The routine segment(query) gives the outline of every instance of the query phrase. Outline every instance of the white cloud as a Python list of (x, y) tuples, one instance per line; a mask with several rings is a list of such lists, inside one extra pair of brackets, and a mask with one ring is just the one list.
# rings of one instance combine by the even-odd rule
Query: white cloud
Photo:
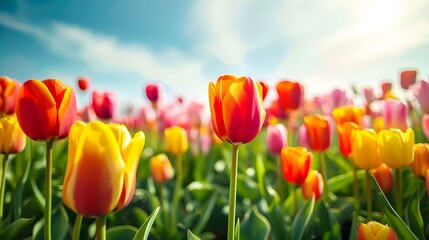
[(89, 66), (100, 71), (129, 71), (137, 73), (149, 81), (159, 81), (164, 83), (173, 89), (176, 93), (193, 97), (199, 99), (203, 99), (206, 94), (199, 91), (189, 91), (189, 89), (207, 89), (206, 82), (201, 73), (201, 67), (199, 63), (189, 60), (176, 50), (173, 55), (171, 50), (164, 53), (153, 53), (148, 48), (143, 45), (123, 44), (113, 37), (100, 35), (87, 29), (59, 22), (54, 22), (50, 25), (46, 27), (36, 25), (20, 21), (5, 13), (0, 13), (0, 24), (17, 31), (25, 33), (34, 37), (53, 51), (60, 54), (83, 61)]

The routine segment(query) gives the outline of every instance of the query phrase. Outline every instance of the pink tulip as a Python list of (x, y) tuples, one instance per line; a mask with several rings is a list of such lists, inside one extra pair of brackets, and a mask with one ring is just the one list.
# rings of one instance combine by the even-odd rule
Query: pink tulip
[(388, 99), (390, 100), (386, 100), (382, 101), (381, 112), (381, 114), (384, 120), (385, 125), (385, 129), (396, 128), (398, 128), (405, 132), (408, 127), (408, 112), (407, 105), (403, 102), (396, 100)]
[(331, 115), (333, 109), (342, 106), (348, 105), (352, 105), (353, 104), (351, 99), (349, 99), (345, 91), (343, 90), (338, 89), (334, 89), (333, 91), (326, 95), (320, 98), (320, 102), (323, 115)]
[(199, 127), (201, 126), (203, 122), (204, 104), (193, 101), (187, 105), (186, 110), (189, 120), (190, 125), (192, 126)]
[(116, 111), (117, 105), (117, 100), (116, 95), (112, 92), (107, 91), (105, 92), (98, 91), (94, 91), (92, 95), (92, 106), (94, 110), (94, 111), (98, 118), (106, 120), (108, 119), (112, 119)]
[(277, 125), (272, 125), (268, 126), (267, 131), (267, 147), (269, 152), (273, 154), (280, 154), (283, 147), (288, 145), (287, 144), (287, 129), (281, 124), (275, 124)]
[(97, 117), (91, 105), (88, 105), (84, 107), (84, 109), (79, 112), (80, 121), (81, 120), (85, 122), (89, 122), (97, 119)]
[(364, 89), (364, 96), (367, 102), (367, 103), (371, 103), (376, 100), (376, 96), (375, 96), (373, 88), (367, 87), (365, 88)]
[(148, 130), (152, 129), (154, 126), (155, 121), (156, 117), (156, 113), (154, 109), (149, 105), (145, 105), (140, 108), (140, 111), (136, 119), (137, 128), (139, 129)]
[(305, 124), (302, 124), (298, 129), (297, 134), (298, 142), (298, 146), (300, 146), (304, 147), (308, 149), (310, 148), (308, 141), (308, 136), (307, 129)]
[(425, 114), (422, 119), (422, 127), (424, 134), (429, 141), (429, 114)]
[(408, 70), (401, 72), (400, 79), (400, 84), (403, 89), (407, 89), (416, 82), (416, 78), (417, 72), (416, 70)]
[(147, 84), (145, 90), (147, 98), (153, 103), (156, 103), (158, 101), (159, 97), (159, 86), (156, 84)]
[(421, 80), (412, 86), (411, 89), (414, 95), (417, 99), (419, 103), (421, 111), (424, 113), (425, 113), (429, 114), (429, 82), (427, 81)]

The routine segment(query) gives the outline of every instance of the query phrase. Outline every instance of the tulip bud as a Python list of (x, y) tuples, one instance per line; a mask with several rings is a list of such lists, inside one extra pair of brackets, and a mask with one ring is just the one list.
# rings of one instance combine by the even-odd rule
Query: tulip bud
[(323, 194), (324, 186), (324, 182), (322, 177), (320, 173), (315, 170), (310, 170), (307, 177), (301, 187), (303, 196), (305, 199), (309, 199), (314, 193), (315, 197), (316, 202)]
[(185, 153), (188, 149), (188, 139), (186, 131), (182, 128), (178, 126), (174, 126), (174, 127), (167, 128), (164, 132), (165, 136), (165, 146), (164, 146), (166, 151), (171, 153), (176, 156)]
[(296, 184), (300, 184), (304, 182), (308, 174), (311, 165), (312, 155), (306, 148), (300, 147), (284, 147), (281, 152), (282, 168), (283, 175), (286, 181)]
[(171, 179), (174, 175), (173, 169), (171, 164), (168, 158), (165, 154), (158, 154), (160, 155), (153, 156), (150, 161), (151, 173), (152, 176), (155, 182), (162, 183)]
[(381, 166), (377, 168), (372, 170), (372, 174), (373, 174), (376, 180), (383, 192), (390, 192), (393, 188), (393, 178), (392, 171), (386, 164), (382, 164)]
[(288, 145), (287, 144), (287, 130), (284, 126), (280, 124), (275, 124), (277, 125), (272, 125), (268, 126), (267, 131), (267, 147), (269, 152), (273, 154), (280, 154), (283, 147)]
[(78, 79), (78, 86), (80, 90), (85, 91), (89, 88), (89, 79), (85, 77), (82, 77)]
[(395, 233), (392, 228), (390, 228), (387, 224), (383, 225), (379, 223), (374, 221), (371, 221), (366, 224), (362, 223), (361, 223), (358, 228), (358, 240), (397, 240), (397, 237)]
[(279, 98), (279, 102), (282, 109), (287, 112), (294, 110), (297, 110), (303, 104), (304, 96), (304, 89), (303, 87), (300, 83), (296, 82), (286, 81), (282, 81), (278, 83), (277, 83), (276, 87), (278, 94)]
[(306, 125), (308, 138), (308, 143), (312, 151), (324, 152), (330, 147), (332, 139), (332, 133), (331, 126), (329, 120), (325, 117), (318, 114), (315, 114), (304, 117), (304, 124)]
[(18, 153), (22, 151), (25, 147), (26, 143), (26, 136), (20, 127), (15, 117), (10, 116), (8, 117), (4, 117), (0, 118), (0, 153), (7, 154)]

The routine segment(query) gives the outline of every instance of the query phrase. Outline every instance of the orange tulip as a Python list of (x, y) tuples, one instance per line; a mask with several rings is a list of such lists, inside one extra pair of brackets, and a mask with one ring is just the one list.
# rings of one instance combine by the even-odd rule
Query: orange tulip
[(314, 151), (322, 152), (327, 150), (330, 146), (332, 138), (331, 127), (328, 119), (320, 114), (315, 114), (304, 117), (304, 123), (307, 129), (307, 137), (310, 148)]
[(101, 122), (90, 122), (88, 125), (81, 121), (78, 121), (71, 127), (69, 141), (67, 167), (63, 187), (63, 202), (74, 211), (86, 217), (102, 216), (114, 211), (121, 209), (128, 205), (132, 198), (134, 193), (136, 181), (136, 173), (138, 164), (145, 141), (145, 136), (143, 132), (137, 132), (133, 138), (124, 125), (116, 124), (105, 124)]
[(426, 173), (426, 185), (428, 196), (429, 194), (429, 170), (427, 170)]
[(381, 166), (377, 168), (372, 170), (372, 174), (373, 174), (376, 180), (383, 192), (390, 192), (393, 188), (393, 176), (392, 171), (386, 164), (382, 164)]
[(292, 110), (296, 110), (303, 104), (304, 96), (304, 89), (303, 87), (300, 83), (296, 82), (286, 81), (282, 81), (278, 83), (277, 82), (276, 88), (278, 93), (280, 106), (284, 111), (288, 112)]
[(337, 125), (339, 124), (343, 124), (345, 122), (351, 122), (355, 123), (359, 125), (362, 125), (362, 119), (366, 112), (364, 108), (360, 108), (352, 106), (344, 106), (333, 109), (332, 114), (333, 117)]
[(414, 145), (414, 160), (412, 163), (411, 167), (413, 172), (415, 176), (424, 178), (427, 170), (429, 169), (429, 144), (427, 143), (419, 143)]
[(324, 187), (324, 182), (322, 177), (320, 173), (315, 170), (310, 170), (307, 177), (301, 187), (303, 196), (305, 199), (309, 199), (314, 193), (316, 201), (322, 196)]
[(19, 123), (25, 134), (34, 140), (41, 140), (62, 139), (67, 137), (71, 126), (77, 118), (76, 101), (75, 94), (72, 88), (66, 85), (59, 80), (55, 79), (48, 79), (43, 81), (33, 80), (26, 81), (22, 86), (20, 90), (16, 108), (16, 115)]
[(9, 117), (4, 117), (0, 118), (0, 153), (6, 154), (17, 153), (21, 152), (25, 148), (26, 142), (26, 136), (20, 127), (18, 123), (16, 118), (11, 116), (7, 116)]
[(209, 87), (209, 97), (213, 128), (217, 136), (223, 141), (235, 144), (247, 143), (255, 138), (263, 125), (266, 113), (263, 105), (262, 94), (262, 88), (260, 84), (249, 77), (242, 77), (238, 78), (232, 75), (225, 75), (218, 78), (216, 84), (210, 82)]
[(304, 182), (308, 174), (311, 165), (312, 155), (306, 148), (302, 147), (284, 147), (281, 152), (282, 165), (282, 169), (283, 175), (287, 182), (291, 182), (296, 184), (300, 184)]
[(351, 152), (351, 135), (352, 131), (357, 129), (361, 129), (361, 127), (355, 123), (351, 122), (345, 122), (345, 123), (337, 125), (337, 131), (339, 139), (339, 144), (340, 152), (341, 152), (343, 156), (348, 157), (350, 157), (349, 156)]
[(395, 240), (398, 238), (397, 237), (394, 231), (387, 225), (383, 225), (379, 223), (374, 221), (371, 221), (366, 224), (362, 223), (361, 223), (358, 228), (358, 240)]
[(15, 112), (15, 108), (18, 96), (20, 85), (17, 81), (12, 80), (8, 77), (7, 76), (1, 77), (0, 75), (0, 115), (5, 114), (11, 114)]
[(171, 179), (174, 175), (173, 169), (171, 164), (168, 158), (165, 154), (158, 154), (160, 155), (153, 156), (150, 161), (151, 173), (152, 176), (155, 182), (162, 183)]

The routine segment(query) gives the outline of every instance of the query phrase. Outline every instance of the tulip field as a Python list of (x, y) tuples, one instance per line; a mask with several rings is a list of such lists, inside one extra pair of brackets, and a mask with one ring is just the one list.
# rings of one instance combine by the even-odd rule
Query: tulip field
[[(381, 83), (380, 89), (333, 89), (331, 93), (309, 98), (302, 83), (282, 80), (270, 85), (247, 76), (223, 75), (206, 86), (208, 105), (187, 99), (166, 100), (162, 98), (162, 88), (155, 82), (144, 86), (145, 105), (127, 109), (126, 114), (118, 115), (118, 99), (114, 92), (93, 90), (89, 78), (79, 78), (74, 86), (69, 86), (57, 79), (18, 81), (5, 76), (0, 78), (0, 158), (1, 162), (0, 217), (0, 239), (74, 239), (120, 240), (134, 239), (181, 240), (212, 239), (245, 240), (274, 239), (429, 239), (429, 96), (429, 82), (419, 77), (417, 70), (403, 70), (394, 81)], [(82, 107), (78, 107), (76, 99), (87, 94), (92, 98)], [(276, 97), (267, 102), (267, 92)]]

